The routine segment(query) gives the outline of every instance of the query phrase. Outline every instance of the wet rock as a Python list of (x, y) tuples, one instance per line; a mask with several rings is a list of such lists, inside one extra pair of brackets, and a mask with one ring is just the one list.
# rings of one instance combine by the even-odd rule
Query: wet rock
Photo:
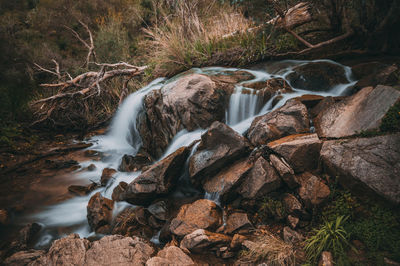
[(166, 205), (165, 201), (160, 201), (155, 203), (154, 203), (147, 208), (149, 212), (153, 215), (158, 219), (163, 221), (167, 220), (167, 203)]
[(128, 187), (128, 183), (121, 181), (114, 189), (112, 195), (112, 200), (117, 201), (123, 201), (124, 197), (124, 194)]
[(301, 182), (301, 186), (299, 189), (299, 195), (305, 204), (307, 208), (311, 209), (315, 206), (318, 206), (328, 198), (330, 194), (330, 190), (328, 186), (322, 182), (322, 180), (318, 177), (307, 172), (302, 174), (300, 178)]
[(313, 91), (328, 91), (335, 85), (348, 83), (345, 71), (342, 66), (334, 63), (326, 62), (311, 62), (313, 63), (308, 63), (294, 67), (292, 72), (286, 77), (289, 82), (294, 88)]
[(275, 170), (263, 157), (259, 157), (252, 168), (247, 176), (238, 190), (239, 194), (244, 198), (249, 199), (255, 199), (260, 198), (270, 192), (277, 190), (281, 185), (281, 180), (278, 174)]
[(16, 253), (9, 257), (4, 261), (4, 265), (8, 266), (12, 266), (29, 265), (35, 261), (40, 257), (44, 255), (45, 252), (41, 250), (31, 250), (27, 251), (21, 251)]
[(146, 266), (172, 265), (194, 265), (194, 263), (192, 259), (187, 255), (179, 248), (174, 246), (170, 246), (163, 249), (157, 253), (157, 256), (152, 258), (146, 262)]
[(200, 144), (198, 145), (197, 150), (190, 159), (189, 164), (189, 174), (193, 184), (199, 185), (200, 184), (204, 184), (207, 180), (207, 178), (211, 177), (219, 172), (222, 168), (239, 159), (244, 157), (250, 153), (250, 146), (248, 142), (245, 138), (223, 123), (218, 122), (214, 122), (206, 133), (202, 135)]
[(111, 200), (103, 197), (100, 192), (99, 192), (91, 197), (87, 206), (87, 217), (89, 225), (94, 232), (103, 233), (108, 233), (110, 230), (110, 226), (112, 219), (112, 213), (114, 205), (114, 202)]
[(136, 265), (144, 265), (154, 252), (154, 249), (139, 238), (124, 237), (116, 235), (106, 236), (99, 240), (94, 242), (86, 253), (85, 261), (85, 265), (120, 265), (120, 266), (133, 264)]
[(287, 211), (288, 214), (292, 214), (301, 215), (301, 214), (303, 210), (302, 205), (296, 197), (291, 194), (287, 193), (285, 193), (282, 201), (286, 211)]
[(139, 205), (147, 204), (158, 197), (166, 195), (170, 192), (177, 182), (190, 150), (183, 146), (162, 160), (154, 164), (146, 171), (139, 176), (132, 182), (131, 182), (123, 192), (117, 196), (117, 191), (115, 196), (132, 204)]
[(290, 243), (295, 244), (304, 240), (304, 237), (299, 233), (286, 226), (285, 226), (283, 230), (283, 239), (286, 243)]
[(89, 157), (95, 157), (99, 156), (99, 152), (94, 150), (87, 150), (84, 152), (84, 156)]
[(321, 160), (326, 171), (332, 176), (337, 176), (341, 184), (356, 194), (363, 195), (367, 194), (374, 195), (378, 195), (396, 204), (400, 204), (400, 134), (398, 133), (392, 135), (380, 136), (369, 138), (361, 138), (342, 140), (325, 141), (321, 150)]
[(316, 131), (320, 137), (335, 138), (350, 136), (364, 131), (377, 129), (380, 125), (381, 121), (391, 106), (393, 106), (400, 98), (400, 91), (392, 87), (378, 85), (376, 88), (371, 87), (367, 87), (363, 89), (356, 94), (342, 101), (333, 104), (319, 114), (314, 121), (315, 125)]
[(269, 157), (271, 163), (274, 168), (275, 168), (279, 175), (289, 188), (293, 189), (299, 186), (299, 181), (298, 181), (293, 169), (290, 166), (285, 160), (284, 158), (280, 158), (277, 156), (273, 154), (272, 153)]
[(235, 191), (236, 189), (242, 182), (246, 177), (253, 164), (246, 159), (244, 159), (223, 170), (219, 173), (205, 182), (203, 189), (210, 194), (214, 193), (218, 193), (219, 197), (222, 202), (227, 202), (232, 199), (234, 199), (236, 194)]
[(240, 70), (238, 71), (225, 71), (220, 74), (214, 75), (215, 76), (210, 76), (211, 79), (217, 82), (221, 82), (225, 83), (236, 84), (240, 82), (247, 81), (255, 78), (255, 76), (247, 71)]
[(25, 250), (32, 247), (33, 244), (35, 239), (37, 238), (38, 234), (42, 228), (42, 226), (37, 223), (31, 223), (26, 225), (19, 231), (17, 236), (15, 240), (13, 240), (10, 246), (10, 250), (17, 251), (21, 250)]
[[(314, 169), (318, 167), (321, 145), (322, 147), (322, 141), (319, 139), (317, 134), (303, 134), (299, 135), (292, 135), (269, 143), (268, 146), (277, 153), (284, 157), (296, 173), (300, 173), (305, 171)], [(292, 185), (296, 185), (294, 181)]]
[(170, 141), (180, 130), (185, 129), (192, 131), (199, 128), (207, 128), (215, 121), (223, 121), (225, 117), (225, 112), (229, 99), (230, 94), (232, 93), (233, 85), (219, 82), (215, 82), (205, 75), (191, 74), (180, 78), (176, 81), (164, 86), (162, 89), (153, 91), (147, 94), (144, 99), (144, 113), (139, 119), (138, 127), (142, 140), (144, 149), (148, 152), (155, 158), (160, 157), (167, 147)]
[(87, 168), (88, 171), (93, 171), (97, 168), (96, 167), (94, 164), (90, 164)]
[(126, 154), (122, 157), (120, 165), (118, 169), (123, 172), (135, 172), (141, 170), (146, 166), (151, 164), (152, 160), (150, 156), (143, 152), (139, 152), (136, 156), (132, 156)]
[(193, 232), (198, 229), (202, 229), (213, 230), (217, 229), (222, 223), (222, 215), (220, 210), (217, 205), (213, 202), (209, 200), (204, 199), (200, 199), (191, 204), (187, 204), (182, 206), (176, 218), (173, 219), (169, 227), (170, 232), (175, 235), (182, 237)]
[(352, 91), (356, 92), (363, 88), (370, 86), (385, 85), (389, 86), (393, 86), (398, 84), (399, 66), (395, 64), (391, 65), (384, 64), (380, 62), (367, 62), (369, 63), (364, 63), (357, 65), (352, 68), (352, 71), (355, 77), (359, 81), (355, 85)]
[(236, 212), (231, 214), (227, 217), (225, 232), (227, 234), (232, 234), (237, 233), (246, 232), (251, 228), (253, 227), (252, 223), (250, 222), (246, 213), (240, 212)]
[(94, 190), (99, 187), (96, 183), (93, 183), (87, 186), (73, 185), (72, 185), (68, 187), (68, 191), (78, 196), (84, 196), (88, 194)]
[(9, 215), (7, 211), (8, 210), (2, 209), (0, 209), (0, 226), (3, 225), (4, 225), (8, 224), (9, 220)]
[(325, 97), (320, 95), (308, 94), (307, 94), (294, 98), (304, 104), (308, 109), (310, 109), (314, 107), (320, 103)]
[(102, 172), (101, 179), (100, 177), (101, 183), (102, 184), (100, 185), (105, 186), (112, 177), (117, 171), (115, 169), (109, 168), (104, 168)]
[(231, 237), (222, 234), (214, 233), (207, 231), (203, 229), (198, 229), (187, 235), (183, 239), (180, 244), (180, 248), (184, 250), (188, 250), (194, 253), (206, 253), (210, 251), (210, 250), (214, 250), (218, 249), (223, 246), (228, 246), (231, 241)]
[(321, 257), (319, 261), (318, 266), (334, 266), (333, 256), (332, 256), (331, 252), (325, 251), (323, 253), (322, 251)]
[(293, 134), (309, 132), (310, 125), (306, 106), (296, 100), (289, 100), (285, 105), (265, 115), (260, 116), (254, 119), (248, 131), (247, 135), (252, 144), (256, 146), (262, 145), (274, 140)]

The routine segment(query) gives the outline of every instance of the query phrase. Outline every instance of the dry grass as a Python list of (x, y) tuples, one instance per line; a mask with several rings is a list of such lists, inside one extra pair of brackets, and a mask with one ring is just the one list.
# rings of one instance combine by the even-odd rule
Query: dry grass
[[(213, 54), (230, 47), (229, 40), (225, 36), (233, 32), (237, 32), (240, 36), (248, 30), (251, 26), (251, 22), (244, 17), (241, 13), (229, 5), (220, 4), (216, 1), (211, 1), (192, 0), (190, 1), (178, 1), (172, 14), (168, 13), (168, 9), (160, 8), (161, 20), (153, 27), (145, 29), (146, 34), (150, 37), (150, 41), (148, 41), (144, 44), (151, 53), (150, 61), (159, 67), (163, 74), (170, 75), (195, 66), (200, 66), (204, 63), (209, 61)], [(240, 42), (234, 42), (236, 46)]]
[(244, 262), (253, 263), (267, 263), (267, 265), (275, 266), (288, 266), (295, 265), (295, 249), (292, 245), (285, 242), (279, 238), (275, 236), (270, 233), (264, 231), (262, 235), (258, 237), (254, 244), (248, 246), (248, 250), (241, 252), (240, 260)]

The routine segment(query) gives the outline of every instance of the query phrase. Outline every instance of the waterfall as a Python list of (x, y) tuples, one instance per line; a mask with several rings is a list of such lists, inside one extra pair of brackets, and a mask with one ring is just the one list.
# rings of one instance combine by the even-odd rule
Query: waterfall
[[(161, 78), (155, 80), (140, 90), (128, 96), (117, 111), (107, 134), (93, 137), (90, 141), (94, 144), (90, 149), (107, 154), (101, 161), (91, 160), (81, 163), (82, 169), (92, 163), (96, 166), (96, 170), (91, 172), (86, 171), (76, 172), (74, 178), (87, 183), (91, 180), (99, 180), (103, 169), (107, 167), (117, 169), (122, 156), (127, 153), (134, 155), (139, 149), (141, 145), (141, 139), (136, 125), (138, 117), (143, 110), (143, 100), (145, 95), (166, 85), (176, 81), (177, 77), (168, 80)], [(226, 111), (226, 123), (242, 135), (250, 126), (254, 118), (267, 113), (283, 105), (288, 100), (311, 92), (293, 88), (293, 92), (282, 94), (276, 100), (277, 95), (268, 100), (265, 104), (261, 101), (257, 91), (244, 86), (243, 83), (262, 82), (274, 78), (281, 78), (285, 80), (294, 67), (311, 62), (327, 62), (339, 64), (330, 60), (300, 61), (286, 60), (269, 65), (267, 70), (256, 70), (216, 67), (205, 68), (201, 69), (197, 68), (185, 73), (196, 73), (209, 75), (226, 74), (240, 70), (249, 72), (253, 75), (253, 79), (237, 84), (233, 93), (230, 98), (228, 107)], [(90, 197), (100, 191), (104, 197), (111, 198), (112, 190), (122, 181), (131, 183), (141, 172), (129, 173), (117, 172), (107, 186), (98, 189), (86, 196), (73, 198), (55, 205), (46, 207), (36, 214), (30, 215), (26, 221), (42, 223), (45, 227), (36, 247), (46, 246), (51, 240), (64, 236), (59, 234), (58, 228), (63, 227), (67, 233), (78, 233), (84, 238), (91, 234), (86, 216), (86, 207)], [(189, 145), (200, 138), (207, 129), (200, 129), (190, 132), (184, 129), (173, 138), (164, 154), (159, 160), (166, 157), (180, 147)], [(310, 93), (324, 96), (337, 96), (345, 94), (347, 89), (355, 84), (350, 68), (343, 66), (348, 80), (348, 84), (338, 84), (326, 92), (312, 92)], [(115, 216), (126, 207), (131, 205), (117, 203), (113, 215)], [(219, 203), (219, 197), (218, 193), (204, 195), (208, 198)], [(197, 145), (195, 145), (189, 157), (196, 151)], [(185, 167), (189, 166), (187, 160)], [(182, 175), (183, 179), (188, 177)], [(157, 242), (157, 237), (153, 240)]]

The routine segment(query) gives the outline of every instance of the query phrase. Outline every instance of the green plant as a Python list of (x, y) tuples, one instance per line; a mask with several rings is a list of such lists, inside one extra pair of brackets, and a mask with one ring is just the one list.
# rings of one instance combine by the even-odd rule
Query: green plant
[(382, 120), (380, 127), (380, 130), (384, 132), (389, 132), (400, 131), (400, 101), (398, 101), (395, 105), (391, 107)]
[(282, 219), (286, 216), (287, 212), (282, 202), (278, 200), (270, 198), (271, 197), (265, 197), (262, 202), (260, 208), (260, 214), (261, 218), (265, 219), (268, 218), (274, 218), (278, 220)]
[(333, 255), (336, 260), (342, 264), (346, 264), (346, 253), (347, 249), (351, 246), (349, 242), (349, 235), (343, 226), (348, 217), (340, 216), (332, 221), (326, 221), (319, 229), (315, 229), (313, 235), (305, 241), (305, 250), (307, 255), (307, 259), (315, 264), (323, 251), (330, 251)]

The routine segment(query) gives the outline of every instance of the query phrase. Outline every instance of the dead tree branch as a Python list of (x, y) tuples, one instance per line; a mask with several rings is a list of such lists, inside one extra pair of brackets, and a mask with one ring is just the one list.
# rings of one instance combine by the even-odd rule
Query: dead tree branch
[(87, 54), (85, 66), (88, 67), (92, 56), (95, 63), (97, 59), (96, 58), (95, 48), (94, 44), (93, 35), (87, 24), (84, 23), (80, 20), (78, 20), (81, 25), (86, 31), (89, 37), (89, 43), (82, 38), (78, 32), (77, 32), (73, 29), (65, 25), (63, 26), (67, 29), (70, 30), (73, 34), (88, 50), (88, 54)]

